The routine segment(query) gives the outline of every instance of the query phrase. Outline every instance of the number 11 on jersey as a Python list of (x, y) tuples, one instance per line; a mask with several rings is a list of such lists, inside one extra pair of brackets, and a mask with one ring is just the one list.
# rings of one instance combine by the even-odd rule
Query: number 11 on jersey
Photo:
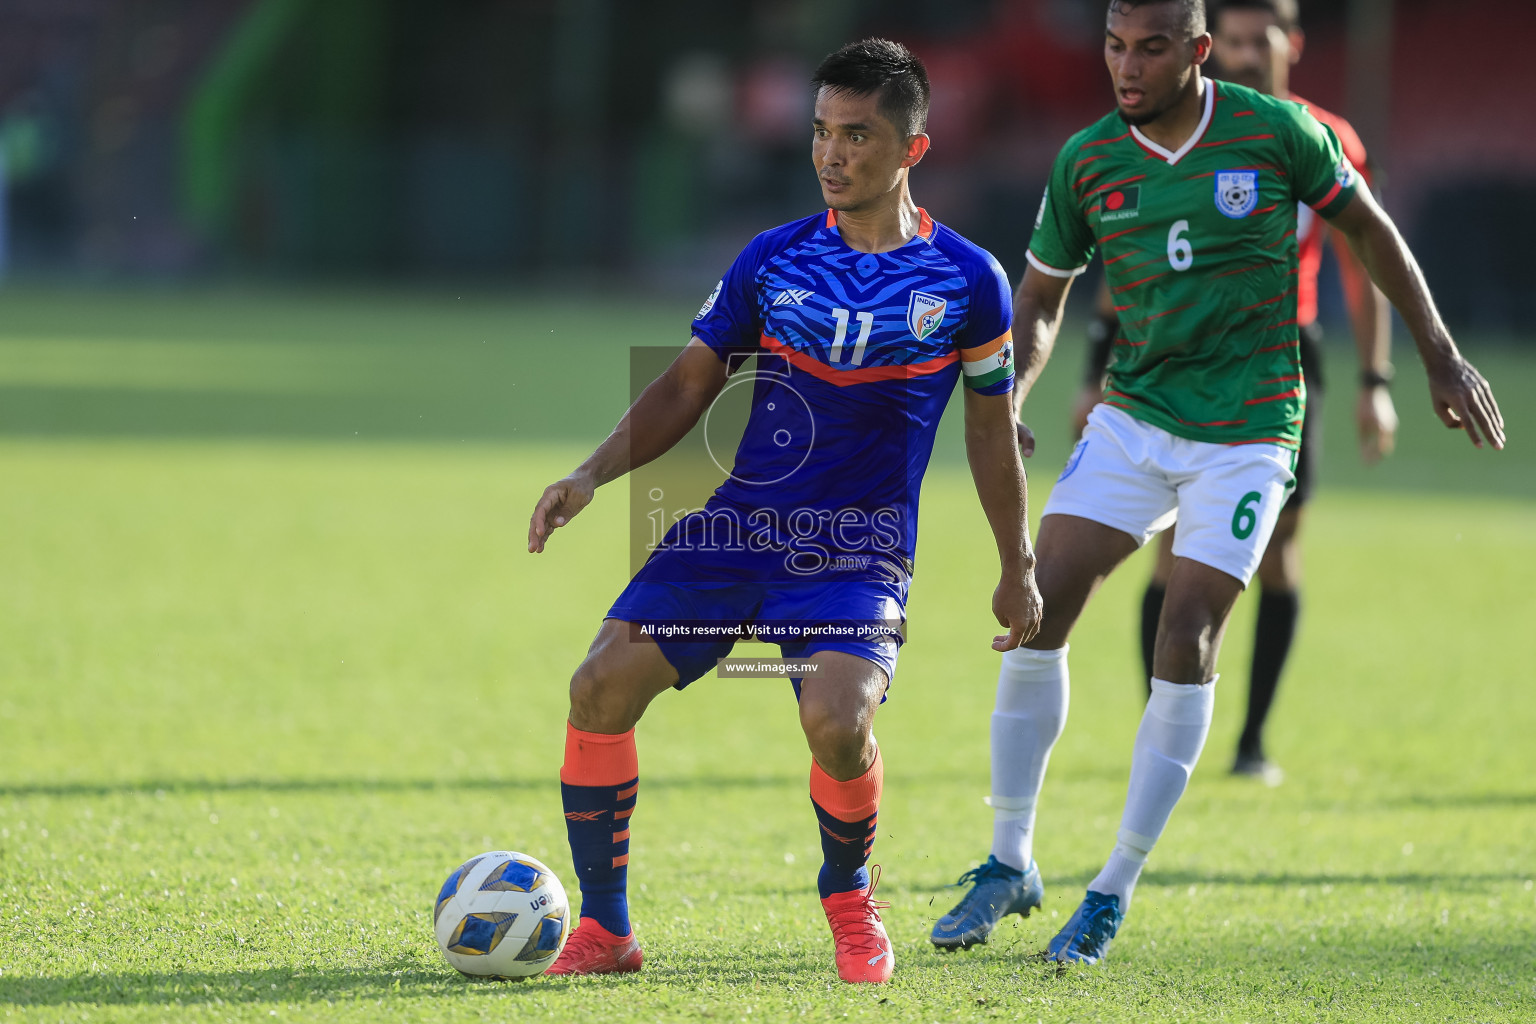
[[(859, 334), (853, 350), (851, 365), (856, 366), (861, 364), (867, 342), (872, 328), (873, 314), (865, 310), (854, 314), (860, 326)], [(836, 320), (836, 331), (830, 354), (830, 361), (835, 364), (840, 360), (842, 349), (846, 336), (849, 323), (849, 310), (842, 308), (834, 308), (833, 313)]]

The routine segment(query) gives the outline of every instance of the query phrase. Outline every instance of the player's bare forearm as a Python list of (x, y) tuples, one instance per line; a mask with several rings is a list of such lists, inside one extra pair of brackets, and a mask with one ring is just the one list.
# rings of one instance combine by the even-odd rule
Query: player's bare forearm
[(1035, 448), (1034, 435), (1020, 420), (1025, 399), (1042, 372), (1054, 346), (1071, 280), (1043, 274), (1032, 266), (1027, 269), (1014, 297), (1015, 387), (1011, 402), (1017, 444), (1025, 457), (1033, 456)]
[(1370, 278), (1402, 316), (1426, 364), (1438, 359), (1456, 358), (1459, 352), (1440, 316), (1419, 266), (1395, 226), (1367, 192), (1363, 191), (1330, 223), (1347, 238), (1351, 250)]
[(965, 394), (965, 433), (967, 457), (980, 501), (997, 543), (1001, 565), (1005, 574), (1022, 574), (1033, 570), (1034, 557), (1028, 534), (1027, 517), (1027, 482), (1016, 444), (1009, 395), (981, 396), (967, 390)]
[(1388, 387), (1392, 374), (1390, 359), (1391, 329), (1391, 308), (1386, 297), (1372, 282), (1368, 273), (1341, 232), (1334, 231), (1333, 241), (1360, 366), (1360, 384), (1355, 405), (1355, 415), (1361, 458), (1366, 464), (1372, 464), (1391, 454), (1394, 449), (1399, 420)]
[(541, 553), (551, 531), (564, 526), (591, 501), (597, 488), (661, 456), (685, 437), (723, 387), (727, 376), (725, 363), (707, 346), (695, 337), (664, 372), (645, 388), (604, 442), (568, 476), (546, 488), (531, 515), (527, 550)]
[(1013, 408), (1018, 412), (1042, 372), (1054, 346), (1071, 280), (1045, 275), (1032, 266), (1027, 269), (1014, 297), (1015, 385)]
[(1437, 416), (1448, 428), (1465, 430), (1473, 444), (1481, 448), (1485, 442), (1500, 450), (1505, 444), (1504, 422), (1488, 382), (1461, 354), (1440, 317), (1420, 269), (1394, 225), (1366, 191), (1362, 191), (1330, 222), (1345, 235), (1351, 248), (1377, 285), (1403, 318), (1415, 342), (1427, 372), (1432, 405)]
[(967, 390), (965, 396), (965, 429), (967, 456), (979, 499), (996, 541), (1001, 566), (1000, 581), (993, 598), (993, 610), (999, 624), (1010, 630), (1006, 636), (994, 637), (993, 648), (1000, 651), (1010, 650), (1031, 639), (1038, 630), (1043, 608), (1034, 579), (1035, 558), (1028, 532), (1027, 483), (1016, 440), (1012, 407), (1009, 395), (982, 396)]
[(710, 403), (718, 396), (727, 378), (725, 363), (701, 341), (693, 338), (670, 366), (646, 388), (626, 412), (610, 435), (575, 472), (590, 479), (594, 487), (600, 486), (650, 462), (669, 451), (691, 430)]
[(1345, 243), (1334, 245), (1361, 370), (1386, 376), (1390, 370), (1391, 323), (1391, 307), (1386, 295), (1371, 282), (1370, 275), (1340, 232), (1334, 238)]

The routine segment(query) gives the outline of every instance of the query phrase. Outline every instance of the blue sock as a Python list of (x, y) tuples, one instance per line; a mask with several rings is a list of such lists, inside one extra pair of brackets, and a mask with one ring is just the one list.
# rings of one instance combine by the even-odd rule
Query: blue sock
[(568, 725), (566, 759), (561, 772), (561, 793), (573, 863), (582, 896), (580, 917), (590, 918), (620, 938), (631, 933), (627, 896), (627, 867), (629, 859), (630, 820), (637, 800), (638, 778), (633, 732), (617, 735), (584, 733)]
[(883, 778), (883, 764), (877, 752), (875, 760), (864, 776), (845, 782), (833, 780), (813, 761), (811, 780), (812, 805), (818, 820), (824, 859), (818, 878), (818, 889), (822, 900), (838, 893), (862, 890), (869, 886), (869, 874), (865, 867), (875, 839), (879, 797)]
[(580, 916), (592, 918), (615, 935), (624, 936), (631, 932), (627, 900), (627, 871), (629, 844), (629, 816), (635, 807), (638, 778), (625, 787), (587, 787), (562, 783), (561, 788), (569, 841), (582, 897)]

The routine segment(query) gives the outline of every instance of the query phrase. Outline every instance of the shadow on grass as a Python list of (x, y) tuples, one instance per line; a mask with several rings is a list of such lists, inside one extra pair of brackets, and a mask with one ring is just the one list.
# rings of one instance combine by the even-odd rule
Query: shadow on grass
[[(276, 968), (248, 971), (192, 971), (95, 973), (58, 977), (0, 976), (0, 1005), (125, 1004), (193, 1005), (215, 1003), (302, 1002), (443, 993), (475, 983), (444, 970), (436, 972), (416, 966), (406, 970), (375, 969), (311, 971)], [(504, 988), (515, 989), (522, 986), (507, 984)]]
[(1511, 793), (1505, 792), (1460, 793), (1437, 793), (1409, 794), (1379, 801), (1379, 806), (1403, 809), (1422, 808), (1461, 810), (1470, 810), (1486, 808), (1511, 808), (1536, 806), (1536, 792)]
[[(114, 782), (22, 783), (0, 785), (0, 798), (50, 797), (55, 798), (103, 797), (126, 795), (169, 795), (254, 792), (267, 793), (376, 793), (525, 790), (555, 789), (559, 779), (553, 772), (548, 778), (382, 779), (354, 777), (279, 779), (167, 779)], [(804, 773), (744, 776), (641, 776), (642, 791), (760, 789), (787, 788), (798, 791), (806, 785)], [(983, 777), (974, 772), (952, 772), (905, 776), (888, 773), (886, 783), (906, 786), (980, 784)]]
[[(757, 944), (704, 943), (649, 947), (643, 974), (581, 978), (535, 978), (519, 984), (471, 980), (417, 961), (352, 970), (313, 971), (281, 968), (241, 971), (100, 972), (58, 977), (0, 976), (0, 1006), (279, 1004), (490, 995), (515, 1000), (570, 999), (572, 1011), (589, 1008), (592, 1002), (634, 994), (650, 999), (667, 990), (712, 1003), (774, 994), (823, 999), (834, 978), (830, 943), (810, 943), (789, 948), (765, 941)], [(1330, 940), (1309, 944), (1304, 955), (1287, 949), (1256, 948), (1250, 940), (1212, 934), (1197, 939), (1198, 959), (1150, 953), (1137, 941), (1099, 968), (1057, 965), (1043, 960), (1044, 934), (1024, 936), (950, 955), (932, 951), (923, 943), (899, 943), (896, 984), (880, 993), (901, 1004), (951, 1001), (958, 983), (968, 1008), (978, 990), (1006, 998), (1032, 992), (1084, 996), (1055, 987), (1075, 975), (1108, 981), (1125, 972), (1139, 984), (1183, 984), (1178, 978), (1209, 978), (1212, 964), (1241, 964), (1248, 972), (1242, 986), (1253, 991), (1277, 982), (1292, 988), (1299, 977), (1338, 991), (1347, 1003), (1379, 1000), (1384, 990), (1399, 1001), (1416, 999), (1414, 987), (1436, 996), (1448, 984), (1472, 1001), (1530, 1002), (1510, 987), (1531, 949), (1525, 935), (1508, 942), (1481, 936), (1426, 936), (1422, 942), (1405, 929), (1398, 944), (1370, 945)], [(1291, 990), (1280, 1002), (1295, 1001), (1297, 993)]]
[(1374, 885), (1404, 887), (1425, 890), (1452, 890), (1480, 888), (1489, 884), (1525, 880), (1531, 875), (1529, 870), (1513, 870), (1506, 872), (1456, 873), (1386, 873), (1380, 874), (1358, 873), (1264, 873), (1241, 875), (1222, 872), (1208, 873), (1189, 871), (1161, 871), (1148, 869), (1140, 884), (1165, 886), (1212, 885), (1284, 887), (1323, 886), (1369, 886)]
[[(815, 944), (793, 950), (769, 946), (659, 949), (648, 957), (644, 974), (585, 978), (533, 978), (520, 983), (474, 980), (413, 962), (409, 967), (322, 971), (275, 968), (241, 971), (100, 972), (57, 977), (0, 976), (0, 1005), (29, 1006), (96, 1005), (190, 1005), (258, 1003), (307, 1003), (389, 998), (472, 996), (482, 992), (515, 999), (533, 999), (554, 994), (577, 999), (644, 985), (649, 989), (669, 987), (703, 997), (726, 995), (733, 999), (765, 987), (806, 992), (821, 991), (835, 979), (829, 940), (825, 948)], [(967, 970), (964, 958), (940, 956), (924, 949), (902, 954), (900, 970), (906, 983), (936, 980)], [(1026, 966), (1040, 943), (1021, 943), (996, 953)]]

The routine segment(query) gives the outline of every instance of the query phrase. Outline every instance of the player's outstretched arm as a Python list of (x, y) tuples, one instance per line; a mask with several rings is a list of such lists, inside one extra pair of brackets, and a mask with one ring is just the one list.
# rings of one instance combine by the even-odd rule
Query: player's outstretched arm
[(1041, 374), (1053, 348), (1072, 279), (1055, 277), (1041, 272), (1031, 265), (1027, 270), (1014, 296), (1015, 384), (1012, 406), (1016, 427), (1017, 443), (1025, 458), (1032, 456), (1035, 449), (1034, 435), (1027, 426), (1017, 421), (1027, 395)]
[(1369, 465), (1393, 453), (1399, 421), (1388, 387), (1392, 372), (1390, 359), (1391, 337), (1391, 307), (1385, 296), (1372, 282), (1368, 272), (1355, 255), (1342, 233), (1335, 230), (1333, 234), (1334, 247), (1359, 360), (1360, 384), (1356, 407), (1356, 422), (1362, 460)]
[(532, 553), (542, 552), (550, 532), (565, 525), (591, 502), (597, 487), (655, 459), (676, 445), (693, 427), (710, 403), (718, 396), (727, 379), (726, 363), (698, 338), (693, 338), (669, 367), (641, 393), (605, 441), (573, 472), (545, 489), (530, 518), (527, 550)]
[(993, 650), (1009, 651), (1032, 639), (1039, 629), (1043, 605), (1034, 577), (1035, 559), (1028, 532), (1027, 484), (1019, 453), (1011, 396), (1007, 394), (988, 396), (965, 390), (965, 431), (967, 456), (979, 498), (997, 543), (1001, 565), (1001, 578), (993, 598), (993, 611), (998, 623), (1009, 631), (1006, 635), (994, 637)]
[(1463, 358), (1440, 317), (1418, 265), (1390, 219), (1366, 190), (1360, 190), (1330, 222), (1347, 237), (1351, 248), (1375, 282), (1403, 318), (1416, 343), (1427, 373), (1434, 412), (1448, 428), (1465, 430), (1474, 445), (1481, 448), (1485, 442), (1501, 450), (1505, 441), (1504, 423), (1489, 384), (1475, 368)]

